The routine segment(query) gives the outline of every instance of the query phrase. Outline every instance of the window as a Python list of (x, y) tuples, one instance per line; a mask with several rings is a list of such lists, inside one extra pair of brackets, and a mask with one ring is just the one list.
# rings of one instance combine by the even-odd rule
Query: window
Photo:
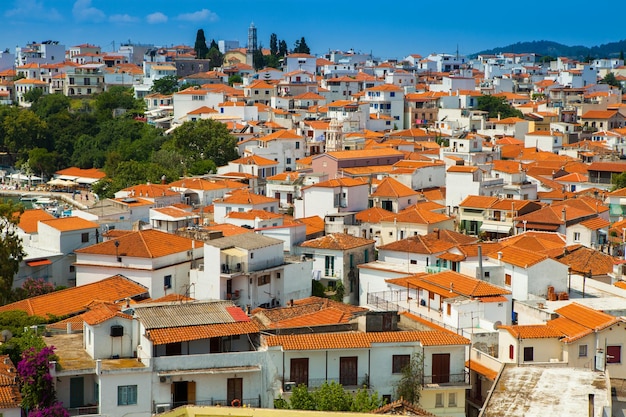
[(524, 347), (523, 356), (524, 354), (524, 360), (525, 362), (529, 361), (533, 361), (534, 355), (534, 348), (532, 347)]
[(579, 242), (580, 240), (580, 232), (574, 232), (574, 240), (575, 242)]
[(451, 305), (452, 304), (448, 303), (446, 305), (446, 312), (449, 317), (451, 314)]
[(411, 259), (410, 262), (411, 265), (415, 265), (417, 264), (417, 260), (415, 259)]
[(512, 278), (511, 280), (511, 275), (509, 274), (505, 274), (505, 285), (511, 286)]
[(172, 286), (171, 282), (172, 280), (172, 275), (168, 275), (164, 276), (164, 289), (170, 289)]
[(514, 345), (510, 344), (512, 345), (509, 345), (509, 359), (514, 359)]
[(286, 158), (286, 162), (287, 164), (291, 164), (291, 158)]
[(300, 142), (295, 142), (295, 149), (300, 149)]
[(484, 277), (487, 278), (491, 277), (490, 276), (490, 272), (489, 271), (485, 271), (484, 273)]
[(456, 393), (452, 392), (448, 394), (448, 407), (455, 407), (457, 406), (456, 397)]
[(117, 402), (118, 406), (123, 405), (137, 405), (137, 385), (126, 385), (124, 386), (118, 386), (118, 400)]
[(89, 242), (89, 234), (88, 232), (86, 233), (82, 233), (81, 236), (81, 242), (84, 243)]
[(325, 256), (325, 276), (333, 276), (334, 274), (334, 256)]
[(587, 357), (587, 345), (579, 345), (579, 357)]
[(606, 351), (606, 363), (608, 364), (617, 363), (621, 363), (621, 346), (607, 346)]
[(270, 283), (270, 275), (268, 274), (264, 275), (262, 275), (258, 277), (258, 286), (265, 285)]
[(439, 408), (444, 407), (443, 397), (443, 393), (436, 393), (435, 403), (435, 407)]
[(402, 372), (410, 363), (410, 355), (393, 355), (392, 360), (392, 373), (397, 374)]

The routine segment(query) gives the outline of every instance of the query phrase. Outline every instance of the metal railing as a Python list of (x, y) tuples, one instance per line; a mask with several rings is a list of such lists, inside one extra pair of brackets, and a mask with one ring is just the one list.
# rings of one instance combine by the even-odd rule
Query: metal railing
[(172, 409), (186, 405), (209, 406), (222, 406), (239, 407), (243, 406), (257, 408), (261, 408), (261, 400), (259, 396), (255, 398), (245, 398), (241, 399), (237, 398), (238, 402), (234, 400), (220, 399), (211, 398), (206, 400), (186, 401), (180, 401), (169, 403), (161, 403), (155, 406), (153, 412), (160, 412), (161, 410), (157, 411), (157, 407), (163, 409)]
[(100, 414), (99, 413), (99, 407), (96, 405), (92, 406), (87, 406), (72, 408), (68, 408), (66, 409), (70, 417), (71, 416), (92, 415)]
[(469, 376), (469, 372), (465, 371), (463, 373), (457, 374), (431, 375), (424, 375), (422, 385), (425, 387), (429, 385), (448, 386), (462, 384), (460, 385), (470, 384)]

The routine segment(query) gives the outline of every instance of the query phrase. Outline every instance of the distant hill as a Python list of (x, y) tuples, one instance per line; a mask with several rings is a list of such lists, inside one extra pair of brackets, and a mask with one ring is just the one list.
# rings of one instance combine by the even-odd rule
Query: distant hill
[(588, 57), (595, 58), (617, 58), (622, 51), (626, 52), (626, 40), (604, 44), (598, 46), (588, 47), (580, 45), (573, 46), (569, 46), (554, 42), (542, 40), (543, 41), (520, 42), (510, 45), (482, 51), (472, 55), (472, 57), (479, 55), (486, 55), (502, 53), (535, 53), (542, 56), (561, 57), (566, 57), (580, 60), (584, 60)]

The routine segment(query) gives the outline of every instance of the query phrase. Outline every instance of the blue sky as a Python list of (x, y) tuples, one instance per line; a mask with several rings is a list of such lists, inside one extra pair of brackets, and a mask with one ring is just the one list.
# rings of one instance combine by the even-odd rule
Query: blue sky
[[(247, 44), (247, 28), (253, 22), (257, 28), (259, 44), (268, 48), (270, 35), (274, 33), (291, 48), (303, 35), (313, 54), (320, 55), (331, 49), (361, 51), (382, 58), (401, 58), (409, 54), (454, 53), (458, 47), (460, 54), (468, 54), (521, 41), (550, 40), (569, 45), (593, 46), (626, 38), (617, 21), (609, 21), (602, 7), (541, 7), (531, 3), (491, 1), (473, 2), (452, 0), (432, 2), (411, 1), (405, 2), (330, 1), (256, 0), (215, 1), (201, 0), (134, 1), (110, 0), (0, 0), (0, 14), (3, 23), (0, 28), (0, 48), (13, 48), (33, 41), (56, 40), (68, 47), (83, 43), (97, 44), (107, 53), (122, 42), (150, 43), (159, 46), (177, 44), (193, 45), (197, 30), (204, 29), (207, 40), (239, 40), (241, 47)], [(594, 22), (603, 22), (597, 27)]]

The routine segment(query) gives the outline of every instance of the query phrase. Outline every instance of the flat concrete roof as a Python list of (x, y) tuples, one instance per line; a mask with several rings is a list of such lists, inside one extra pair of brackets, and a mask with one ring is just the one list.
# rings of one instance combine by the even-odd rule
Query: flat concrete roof
[(594, 408), (593, 417), (603, 417), (604, 407), (611, 408), (611, 396), (610, 381), (604, 373), (580, 368), (549, 366), (542, 367), (536, 366), (524, 366), (506, 365), (484, 407), (481, 417), (534, 417), (557, 416), (562, 417), (588, 415), (590, 397), (592, 393)]

